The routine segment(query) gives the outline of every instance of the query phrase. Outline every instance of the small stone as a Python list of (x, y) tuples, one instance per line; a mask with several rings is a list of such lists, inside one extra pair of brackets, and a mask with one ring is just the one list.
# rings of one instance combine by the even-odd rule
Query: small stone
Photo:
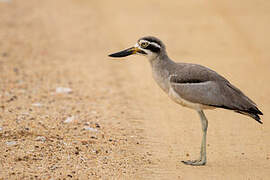
[(93, 132), (97, 132), (98, 130), (94, 128), (90, 127), (86, 127), (85, 125), (84, 130), (92, 131)]
[(8, 101), (8, 103), (17, 99), (17, 96), (12, 96), (11, 98), (6, 101), (7, 103)]
[(97, 122), (96, 124), (95, 122), (96, 128), (100, 128), (100, 126)]
[(85, 140), (81, 141), (82, 145), (87, 145), (89, 143)]
[(2, 129), (4, 128), (0, 127), (0, 131), (4, 130)]
[(242, 152), (241, 155), (245, 155), (246, 154)]
[(66, 147), (68, 144), (69, 143), (63, 142), (63, 143)]
[(11, 146), (13, 146), (17, 144), (17, 142), (15, 141), (10, 141), (6, 142), (6, 145)]
[(69, 117), (67, 117), (64, 122), (65, 123), (69, 123), (73, 122), (75, 117), (73, 116)]
[(95, 110), (91, 111), (92, 114), (97, 114), (97, 111), (93, 111)]
[(22, 112), (21, 115), (26, 116), (30, 115), (30, 113), (28, 112)]
[(190, 156), (188, 152), (186, 155), (188, 158)]
[(37, 136), (35, 140), (38, 141), (46, 142), (44, 141), (46, 141), (46, 137), (42, 136)]
[(43, 104), (36, 102), (38, 103), (33, 103), (32, 106), (39, 107), (43, 106), (41, 105)]
[(54, 169), (60, 168), (56, 165), (53, 165), (49, 168), (52, 170), (56, 170)]
[(71, 93), (72, 91), (72, 89), (65, 87), (57, 87), (56, 89), (56, 93)]
[(90, 124), (90, 122), (88, 122), (84, 123), (85, 126), (89, 126)]

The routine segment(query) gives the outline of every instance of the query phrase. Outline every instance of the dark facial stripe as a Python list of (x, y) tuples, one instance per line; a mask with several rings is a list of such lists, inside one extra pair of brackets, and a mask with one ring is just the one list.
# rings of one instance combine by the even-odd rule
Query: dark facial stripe
[(159, 53), (160, 52), (160, 48), (154, 45), (150, 44), (144, 49), (147, 49), (155, 53)]

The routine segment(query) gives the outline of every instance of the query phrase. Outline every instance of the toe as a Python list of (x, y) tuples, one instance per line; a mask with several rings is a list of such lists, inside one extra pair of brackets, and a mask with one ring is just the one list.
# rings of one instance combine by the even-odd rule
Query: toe
[(180, 161), (183, 163), (187, 165), (198, 166), (202, 166), (206, 164), (206, 162), (201, 160), (196, 160), (192, 161), (188, 160), (190, 161)]

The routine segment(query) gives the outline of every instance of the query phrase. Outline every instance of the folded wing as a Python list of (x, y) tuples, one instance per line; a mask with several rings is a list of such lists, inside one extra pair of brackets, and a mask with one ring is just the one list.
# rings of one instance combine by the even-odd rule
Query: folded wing
[(198, 78), (180, 78), (176, 75), (170, 78), (171, 88), (182, 98), (190, 102), (195, 103), (203, 104), (204, 105), (233, 110), (236, 112), (247, 115), (253, 118), (260, 123), (262, 123), (258, 115), (262, 115), (262, 112), (257, 108), (255, 103), (245, 95), (237, 88), (231, 84), (226, 79), (221, 78), (214, 80), (207, 80), (204, 78), (196, 77)]

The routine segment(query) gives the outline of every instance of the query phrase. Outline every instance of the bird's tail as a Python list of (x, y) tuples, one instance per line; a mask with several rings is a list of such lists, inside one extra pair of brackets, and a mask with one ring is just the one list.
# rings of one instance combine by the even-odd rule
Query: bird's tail
[(251, 117), (261, 124), (263, 124), (259, 115), (263, 115), (263, 113), (255, 106), (253, 107), (252, 107), (245, 111), (241, 111), (237, 110), (235, 112), (246, 115)]
[(234, 102), (233, 106), (235, 106), (236, 107), (232, 108), (235, 112), (246, 115), (251, 117), (261, 124), (263, 123), (259, 115), (263, 115), (263, 114), (257, 107), (256, 103), (249, 98), (242, 92), (237, 88), (231, 84), (229, 83), (227, 83), (227, 86), (233, 91), (232, 96), (234, 100)]

